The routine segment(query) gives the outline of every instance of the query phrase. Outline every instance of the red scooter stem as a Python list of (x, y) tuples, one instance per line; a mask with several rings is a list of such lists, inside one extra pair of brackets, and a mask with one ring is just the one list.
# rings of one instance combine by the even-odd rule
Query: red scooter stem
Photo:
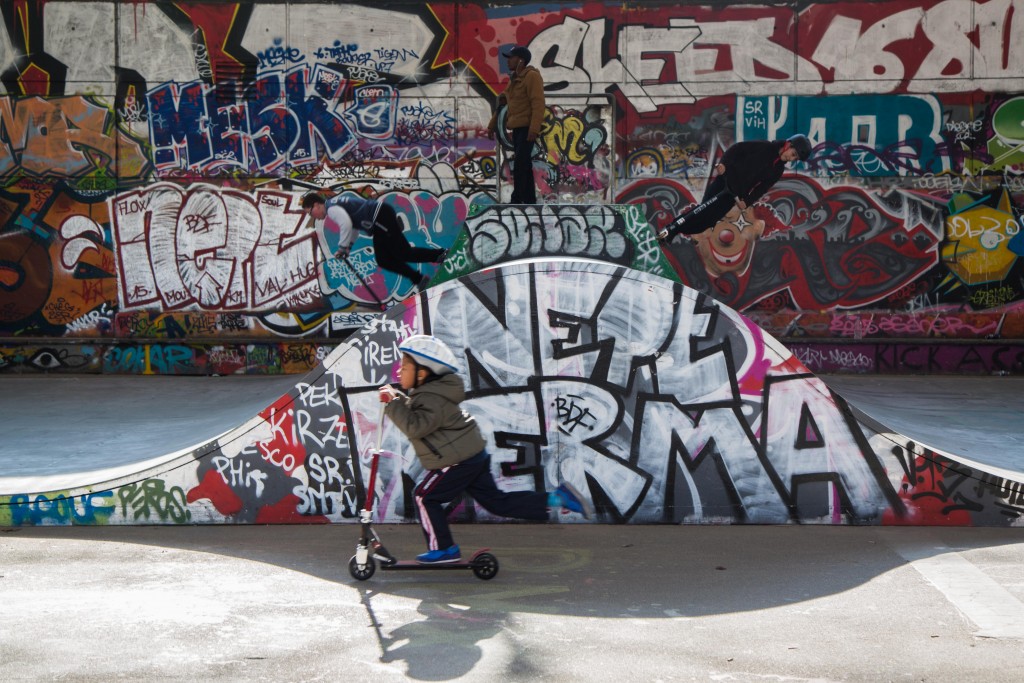
[(371, 459), (371, 467), (366, 492), (363, 510), (368, 515), (372, 513), (373, 507), (373, 502), (378, 466), (382, 444), (383, 426), (385, 414), (384, 404), (381, 404), (380, 411), (377, 434), (377, 443)]
[(371, 462), (371, 468), (368, 481), (363, 511), (368, 514), (372, 514), (376, 475), (380, 455), (380, 451), (374, 451)]
[(351, 559), (358, 569), (357, 573), (361, 576), (366, 567), (372, 567), (373, 558), (379, 559), (383, 566), (395, 564), (397, 560), (384, 547), (372, 526), (372, 518), (373, 502), (382, 443), (383, 425), (385, 413), (383, 404), (381, 404), (377, 443), (372, 456), (370, 474), (368, 480), (363, 508), (360, 513), (360, 518), (362, 533), (356, 551), (356, 555)]

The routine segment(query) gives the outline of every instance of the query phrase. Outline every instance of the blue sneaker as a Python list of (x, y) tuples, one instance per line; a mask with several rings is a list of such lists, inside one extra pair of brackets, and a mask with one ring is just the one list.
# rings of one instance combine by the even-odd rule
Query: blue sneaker
[(588, 501), (586, 501), (576, 489), (567, 483), (564, 482), (556, 488), (555, 493), (560, 498), (562, 507), (572, 512), (579, 513), (585, 518), (589, 518), (592, 513), (592, 508)]
[(418, 555), (416, 559), (418, 563), (425, 564), (429, 564), (452, 563), (460, 561), (461, 557), (460, 549), (458, 545), (452, 545), (451, 547), (441, 550), (434, 550)]

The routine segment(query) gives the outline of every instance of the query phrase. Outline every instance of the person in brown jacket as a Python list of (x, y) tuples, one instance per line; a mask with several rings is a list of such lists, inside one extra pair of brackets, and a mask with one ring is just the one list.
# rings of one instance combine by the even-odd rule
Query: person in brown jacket
[(466, 396), (463, 381), (458, 374), (454, 355), (444, 342), (430, 335), (413, 335), (398, 346), (402, 355), (399, 377), (402, 393), (388, 383), (379, 388), (380, 401), (385, 404), (385, 413), (408, 438), (426, 474), (413, 493), (428, 551), (416, 557), (423, 564), (458, 562), (461, 557), (459, 546), (455, 545), (447, 519), (446, 505), (465, 492), (492, 514), (539, 521), (549, 519), (549, 508), (559, 507), (588, 516), (591, 506), (569, 483), (563, 483), (550, 493), (542, 491), (503, 491), (498, 489), (491, 472), (491, 460), (486, 448), (486, 442), (475, 420), (460, 405)]
[[(508, 106), (508, 114), (504, 125), (512, 131), (513, 154), (513, 191), (510, 201), (515, 204), (536, 204), (536, 191), (532, 166), (532, 151), (545, 117), (546, 107), (543, 80), (537, 68), (528, 65), (533, 55), (525, 46), (515, 46), (505, 54), (511, 78), (506, 90), (498, 97), (498, 107)], [(488, 125), (489, 136), (493, 137), (496, 130), (497, 111), (492, 117)]]

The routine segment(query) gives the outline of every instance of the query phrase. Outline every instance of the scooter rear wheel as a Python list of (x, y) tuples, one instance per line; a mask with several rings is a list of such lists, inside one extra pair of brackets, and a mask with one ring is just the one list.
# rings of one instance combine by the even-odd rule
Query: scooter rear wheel
[(376, 569), (376, 563), (372, 557), (368, 557), (366, 564), (361, 565), (357, 562), (357, 558), (354, 554), (349, 562), (349, 571), (351, 576), (357, 580), (363, 581), (372, 577)]
[(492, 553), (482, 553), (473, 558), (472, 570), (476, 577), (483, 580), (489, 580), (495, 577), (498, 572), (499, 566), (497, 558)]

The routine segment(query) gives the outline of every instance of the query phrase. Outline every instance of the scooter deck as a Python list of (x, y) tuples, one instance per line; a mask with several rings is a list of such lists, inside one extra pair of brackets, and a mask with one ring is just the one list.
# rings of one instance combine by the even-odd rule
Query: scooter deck
[(472, 569), (477, 566), (478, 559), (480, 555), (490, 550), (486, 548), (477, 551), (468, 559), (462, 559), (456, 562), (438, 563), (421, 563), (415, 560), (400, 560), (392, 564), (382, 563), (380, 565), (383, 570), (427, 570), (436, 569), (440, 570), (447, 569)]
[(358, 560), (359, 554), (370, 550), (367, 546), (367, 535), (357, 547), (357, 553), (350, 558), (348, 568), (352, 577), (361, 581), (371, 578), (379, 565), (382, 570), (471, 570), (476, 577), (486, 581), (495, 577), (499, 570), (499, 560), (485, 548), (477, 551), (467, 560), (443, 563), (422, 563), (415, 561), (394, 559), (373, 536), (376, 549), (360, 564)]
[(448, 563), (421, 563), (414, 560), (401, 560), (391, 564), (381, 564), (381, 569), (388, 570), (425, 570), (434, 569), (438, 570), (447, 569), (470, 569), (475, 566), (473, 562), (464, 560), (458, 562)]

